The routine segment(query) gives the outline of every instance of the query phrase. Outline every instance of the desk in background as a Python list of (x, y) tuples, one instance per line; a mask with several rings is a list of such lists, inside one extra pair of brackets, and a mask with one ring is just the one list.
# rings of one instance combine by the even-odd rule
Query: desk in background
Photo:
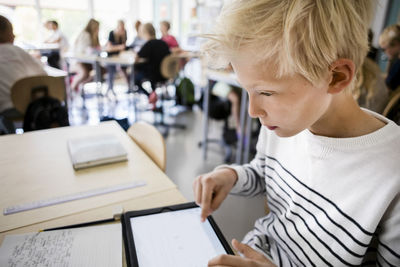
[(36, 43), (32, 44), (28, 43), (16, 43), (16, 45), (29, 52), (30, 51), (38, 51), (42, 53), (43, 52), (50, 52), (54, 51), (59, 52), (60, 50), (60, 45), (56, 43)]
[(49, 66), (45, 65), (44, 68), (44, 69), (47, 74), (48, 75), (54, 77), (60, 77), (64, 78), (68, 76), (68, 72)]
[[(105, 57), (94, 55), (88, 55), (80, 54), (68, 53), (64, 55), (65, 61), (66, 59), (68, 72), (70, 73), (70, 66), (74, 61), (82, 63), (91, 64), (94, 66), (95, 74), (95, 82), (97, 83), (98, 95), (101, 87), (102, 78), (101, 69), (101, 65), (110, 66), (114, 66), (131, 67), (131, 71), (128, 86), (129, 92), (133, 91), (134, 85), (134, 74), (135, 56), (134, 52), (126, 51), (121, 53), (118, 55), (109, 57)], [(114, 75), (109, 75), (108, 80), (109, 88), (112, 89), (113, 85)]]
[[(4, 153), (0, 153), (0, 179), (1, 183), (0, 190), (0, 210), (14, 205), (87, 191), (108, 186), (112, 186), (133, 181), (145, 181), (148, 185), (96, 196), (55, 205), (8, 215), (0, 214), (0, 244), (6, 234), (33, 232), (42, 229), (112, 218), (114, 207), (122, 207), (125, 211), (143, 209), (182, 203), (186, 201), (175, 185), (157, 166), (129, 137), (116, 122), (110, 121), (94, 126), (87, 126), (67, 127), (31, 132), (20, 135), (12, 135), (0, 136), (0, 146)], [(128, 152), (128, 161), (74, 171), (67, 149), (67, 139), (99, 134), (114, 134)]]
[[(248, 114), (247, 110), (248, 106), (248, 98), (246, 90), (242, 89), (241, 101), (240, 110), (240, 128), (241, 132), (237, 142), (236, 160), (234, 161), (238, 164), (240, 164), (249, 162), (249, 155), (251, 136), (251, 118)], [(209, 82), (205, 88), (204, 95), (203, 109), (205, 113), (205, 116), (203, 116), (203, 137), (202, 141), (203, 157), (204, 161), (207, 157), (208, 133), (208, 121), (209, 117), (208, 115), (209, 105), (210, 87), (209, 89)], [(233, 72), (219, 71), (208, 69), (206, 71), (206, 76), (208, 80), (223, 82), (233, 86), (240, 87), (242, 86), (237, 82), (236, 76)]]

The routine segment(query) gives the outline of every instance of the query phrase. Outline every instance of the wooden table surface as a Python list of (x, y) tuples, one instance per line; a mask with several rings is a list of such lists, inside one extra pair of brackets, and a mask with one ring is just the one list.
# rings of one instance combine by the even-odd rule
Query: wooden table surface
[[(9, 206), (57, 197), (135, 181), (145, 181), (148, 185), (69, 202), (8, 215), (0, 214), (0, 243), (6, 234), (31, 232), (43, 229), (97, 220), (112, 218), (114, 208), (123, 208), (125, 211), (150, 208), (187, 202), (175, 185), (139, 147), (135, 144), (116, 122), (110, 121), (94, 126), (85, 126), (67, 127), (31, 132), (20, 135), (9, 135), (0, 137), (0, 197), (0, 206), (2, 210)], [(94, 167), (77, 171), (73, 169), (67, 148), (67, 139), (94, 135), (99, 134), (114, 134), (128, 152), (128, 161), (124, 162)]]

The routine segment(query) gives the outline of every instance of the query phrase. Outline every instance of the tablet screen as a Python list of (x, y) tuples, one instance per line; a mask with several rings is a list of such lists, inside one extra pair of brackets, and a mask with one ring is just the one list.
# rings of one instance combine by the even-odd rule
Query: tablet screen
[(201, 207), (193, 208), (129, 218), (135, 244), (137, 257), (139, 266), (148, 267), (171, 266), (175, 267), (202, 266), (207, 266), (208, 261), (214, 257), (221, 254), (227, 254), (208, 220), (203, 223), (200, 220)]

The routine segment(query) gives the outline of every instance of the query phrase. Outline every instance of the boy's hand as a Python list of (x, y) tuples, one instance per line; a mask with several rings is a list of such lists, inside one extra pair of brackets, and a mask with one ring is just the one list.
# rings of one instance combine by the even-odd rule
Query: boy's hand
[(235, 250), (244, 255), (244, 258), (239, 256), (227, 255), (221, 255), (216, 257), (209, 261), (208, 266), (212, 266), (216, 267), (219, 266), (230, 267), (228, 266), (235, 267), (277, 267), (272, 262), (263, 255), (253, 249), (247, 245), (240, 243), (235, 239), (231, 241)]
[(227, 168), (223, 168), (203, 175), (198, 176), (195, 180), (193, 184), (193, 189), (196, 203), (202, 208), (201, 217), (201, 221), (204, 222), (209, 215), (218, 208), (223, 201), (231, 190), (238, 178), (236, 172), (232, 169)]

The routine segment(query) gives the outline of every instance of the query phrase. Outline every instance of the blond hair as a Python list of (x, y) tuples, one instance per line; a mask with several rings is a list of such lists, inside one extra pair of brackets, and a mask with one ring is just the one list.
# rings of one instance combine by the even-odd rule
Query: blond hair
[(395, 42), (400, 42), (400, 25), (394, 24), (395, 25), (391, 25), (384, 29), (384, 30), (380, 36), (379, 39), (379, 45), (382, 47), (387, 47), (387, 46), (395, 44)]
[(91, 41), (91, 45), (92, 47), (96, 47), (100, 45), (98, 34), (97, 30), (100, 24), (97, 20), (93, 19), (90, 19), (84, 29), (87, 33), (89, 33)]
[(229, 62), (229, 58), (234, 57), (240, 49), (246, 48), (246, 51), (254, 51), (248, 57), (254, 59), (255, 63), (264, 63), (268, 61), (269, 65), (276, 67), (276, 77), (298, 73), (313, 83), (319, 81), (334, 61), (340, 58), (346, 58), (352, 60), (357, 67), (361, 66), (368, 50), (367, 34), (372, 4), (370, 0), (234, 0), (224, 6), (217, 21), (215, 32), (205, 36), (210, 39), (204, 47), (204, 52), (214, 61), (216, 67), (222, 67)]
[(154, 26), (153, 27), (152, 23), (146, 23), (141, 26), (143, 29), (150, 37), (155, 38), (156, 36), (156, 34)]

